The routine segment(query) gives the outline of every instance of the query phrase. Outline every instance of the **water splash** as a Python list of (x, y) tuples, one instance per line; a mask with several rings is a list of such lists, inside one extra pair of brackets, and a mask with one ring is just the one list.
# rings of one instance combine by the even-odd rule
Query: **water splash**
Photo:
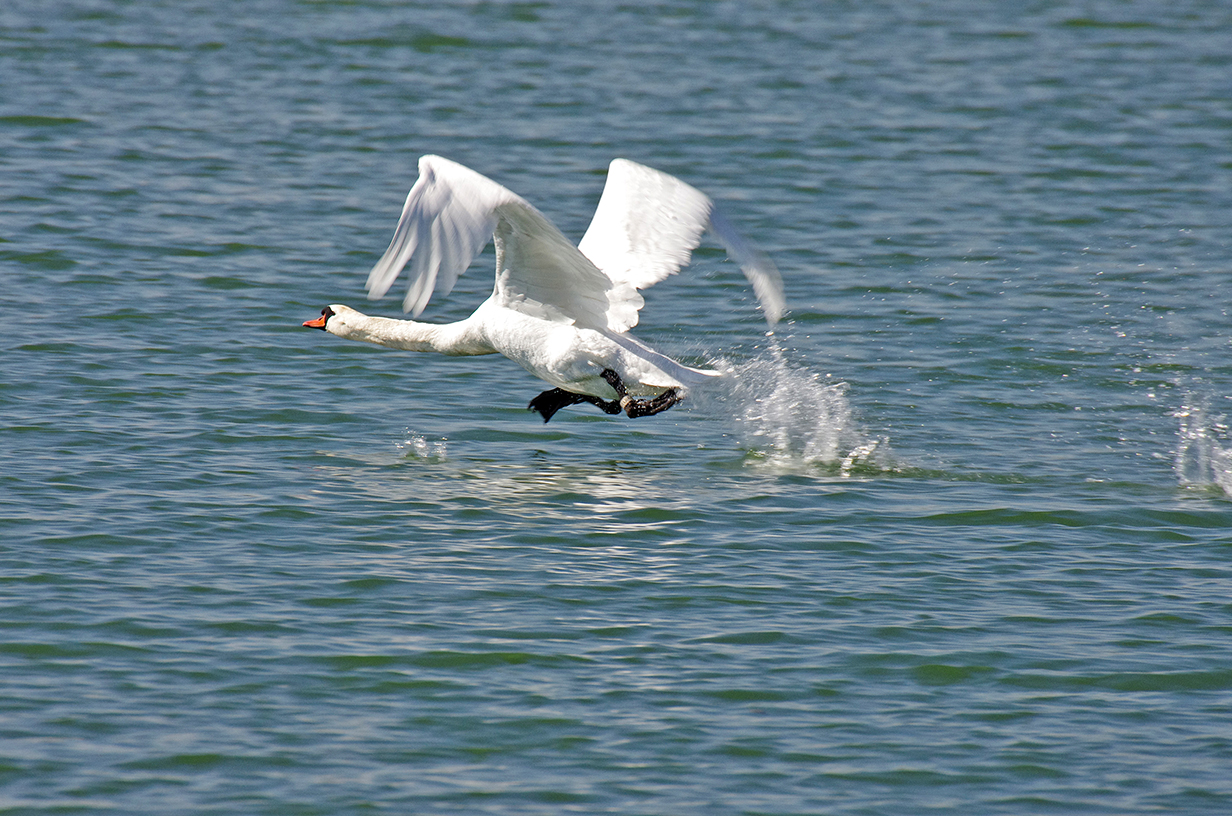
[(869, 466), (879, 471), (888, 469), (888, 440), (868, 438), (858, 427), (850, 401), (846, 398), (847, 384), (790, 362), (779, 343), (772, 337), (770, 345), (755, 359), (737, 363), (721, 360), (719, 366), (730, 374), (725, 380), (730, 413), (737, 421), (738, 434), (751, 454), (776, 465), (826, 465), (836, 467), (844, 478)]
[(443, 438), (431, 441), (421, 434), (416, 434), (407, 429), (407, 437), (404, 441), (396, 443), (396, 447), (402, 452), (405, 458), (422, 460), (432, 462), (444, 462), (447, 458), (447, 440)]
[(1174, 472), (1182, 485), (1218, 487), (1224, 494), (1232, 496), (1232, 445), (1229, 441), (1229, 427), (1225, 416), (1221, 414), (1211, 414), (1208, 401), (1201, 401), (1195, 405), (1183, 405), (1171, 414), (1179, 420), (1179, 442), (1174, 461)]

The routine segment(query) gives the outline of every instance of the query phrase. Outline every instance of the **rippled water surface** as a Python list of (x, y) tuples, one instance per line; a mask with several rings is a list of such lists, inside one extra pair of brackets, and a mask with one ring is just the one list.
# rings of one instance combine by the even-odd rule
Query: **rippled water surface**
[[(12, 0), (0, 7), (0, 349), (0, 813), (507, 814), (1232, 813), (1232, 238), (1231, 13), (1219, 2), (744, 3), (42, 2)], [(709, 244), (686, 272), (650, 290), (637, 335), (666, 352), (730, 372), (669, 413), (632, 422), (576, 406), (544, 426), (524, 405), (543, 386), (503, 358), (442, 358), (361, 346), (299, 326), (336, 301), (397, 317), (397, 298), (365, 305), (363, 276), (387, 243), (421, 153), (458, 159), (525, 195), (575, 238), (585, 230), (611, 157), (624, 156), (673, 172), (711, 193), (781, 267), (791, 312), (770, 337), (738, 270)], [(491, 290), (491, 251), (425, 317), (460, 320)]]

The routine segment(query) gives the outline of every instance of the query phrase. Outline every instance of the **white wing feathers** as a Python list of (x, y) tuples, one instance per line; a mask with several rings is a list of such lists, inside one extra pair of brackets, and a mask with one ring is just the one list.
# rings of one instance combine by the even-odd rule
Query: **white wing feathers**
[(419, 178), (409, 192), (393, 238), (385, 253), (370, 272), (367, 284), (370, 299), (378, 299), (386, 293), (407, 263), (411, 261), (409, 290), (403, 302), (403, 309), (417, 316), (424, 310), (435, 288), (447, 294), (474, 257), (490, 239), (497, 222), (496, 206), (521, 199), (510, 191), (466, 167), (435, 156), (423, 156), (419, 162)]
[(369, 274), (367, 286), (371, 300), (383, 297), (407, 264), (410, 283), (402, 308), (418, 317), (436, 289), (446, 295), (491, 236), (495, 238), (497, 252), (496, 295), (503, 306), (546, 319), (620, 333), (635, 326), (644, 301), (637, 289), (652, 286), (685, 266), (708, 225), (751, 280), (768, 322), (773, 325), (783, 312), (782, 280), (768, 258), (745, 243), (702, 192), (664, 173), (619, 158), (611, 163), (604, 191), (588, 231), (577, 248), (533, 206), (508, 189), (466, 167), (437, 156), (425, 156), (419, 160), (419, 178), (409, 193), (391, 244)]
[(494, 236), (497, 247), (496, 295), (503, 305), (538, 317), (597, 329), (605, 328), (610, 291), (615, 300), (625, 300), (624, 287), (608, 279), (533, 206), (508, 189), (466, 167), (431, 154), (419, 160), (420, 177), (409, 192), (395, 234), (387, 250), (368, 275), (369, 299), (382, 298), (407, 264), (411, 281), (402, 308), (418, 317), (436, 289), (446, 295), (477, 254)]
[(689, 263), (692, 250), (697, 247), (707, 224), (712, 204), (707, 196), (691, 186), (665, 173), (622, 159), (611, 161), (603, 192), (587, 232), (577, 247), (612, 279), (627, 282), (640, 289), (646, 288), (670, 276)]
[(524, 202), (498, 207), (495, 235), (497, 262), (495, 295), (503, 306), (540, 318), (598, 330), (609, 329), (610, 304), (623, 302), (636, 293), (631, 287), (611, 280), (593, 264), (552, 224), (538, 211)]
[[(706, 228), (710, 228), (753, 285), (767, 321), (772, 327), (780, 318), (785, 305), (781, 278), (771, 259), (749, 245), (724, 218), (707, 195), (675, 177), (624, 159), (612, 160), (607, 181), (590, 226), (577, 247), (613, 280), (628, 283), (641, 290), (661, 281), (687, 265)], [(614, 304), (609, 313), (609, 322), (629, 328), (637, 324), (637, 311), (644, 305), (640, 295), (626, 304)]]

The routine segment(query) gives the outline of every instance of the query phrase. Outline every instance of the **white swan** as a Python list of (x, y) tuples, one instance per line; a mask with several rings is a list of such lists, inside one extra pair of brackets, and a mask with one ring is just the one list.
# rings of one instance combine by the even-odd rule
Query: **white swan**
[(631, 417), (660, 413), (682, 399), (688, 387), (720, 372), (686, 366), (651, 349), (628, 334), (645, 302), (637, 290), (661, 281), (687, 264), (707, 225), (750, 279), (769, 325), (775, 325), (784, 307), (781, 278), (767, 257), (750, 247), (717, 211), (708, 196), (672, 176), (621, 158), (611, 163), (605, 188), (586, 234), (576, 247), (532, 205), (501, 185), (455, 162), (430, 154), (419, 159), (419, 178), (409, 192), (391, 244), (368, 276), (369, 299), (381, 298), (409, 262), (410, 286), (402, 306), (418, 317), (436, 289), (445, 295), (492, 235), (496, 248), (496, 277), (494, 293), (467, 319), (446, 325), (370, 316), (343, 305), (328, 305), (319, 317), (302, 323), (338, 336), (401, 349), (458, 355), (503, 354), (555, 388), (540, 394), (528, 405), (547, 421), (563, 406), (586, 401), (613, 415), (623, 410)]

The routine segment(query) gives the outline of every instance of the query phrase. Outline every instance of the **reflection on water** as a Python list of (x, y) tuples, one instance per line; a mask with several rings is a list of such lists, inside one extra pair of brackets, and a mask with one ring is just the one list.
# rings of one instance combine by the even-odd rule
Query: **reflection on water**
[(324, 453), (325, 459), (313, 466), (319, 482), (330, 484), (329, 492), (354, 491), (357, 498), (387, 502), (403, 510), (456, 512), (469, 507), (475, 512), (543, 521), (544, 515), (565, 510), (576, 525), (576, 508), (590, 508), (593, 520), (624, 513), (626, 528), (631, 514), (643, 513), (649, 521), (668, 521), (673, 513), (692, 513), (707, 484), (690, 481), (688, 490), (682, 489), (678, 475), (651, 462), (635, 463), (609, 460), (580, 463), (541, 461), (529, 452), (500, 460), (485, 456), (466, 455), (446, 456), (449, 440), (408, 433), (406, 440), (395, 443), (393, 455), (388, 449), (358, 448), (341, 455)]

